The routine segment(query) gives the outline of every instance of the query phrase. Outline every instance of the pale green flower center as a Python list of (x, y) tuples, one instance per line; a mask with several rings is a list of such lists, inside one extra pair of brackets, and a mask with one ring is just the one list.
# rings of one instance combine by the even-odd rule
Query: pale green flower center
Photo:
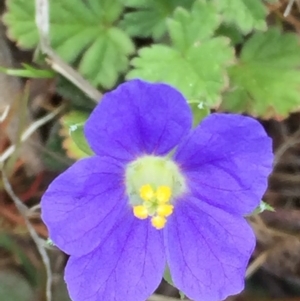
[(173, 201), (180, 195), (186, 191), (186, 184), (184, 178), (175, 162), (166, 157), (150, 156), (144, 156), (128, 164), (126, 171), (126, 191), (133, 209), (133, 214), (140, 219), (144, 219), (151, 217), (152, 225), (157, 229), (161, 229), (165, 226), (167, 219), (165, 218), (172, 214), (174, 208)]

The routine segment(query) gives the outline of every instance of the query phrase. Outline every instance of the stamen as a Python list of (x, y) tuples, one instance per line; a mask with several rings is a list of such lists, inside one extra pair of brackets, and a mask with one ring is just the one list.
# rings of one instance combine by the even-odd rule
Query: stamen
[(160, 204), (169, 202), (171, 195), (171, 191), (170, 187), (166, 186), (159, 186), (156, 191), (156, 198), (158, 202)]
[(174, 206), (172, 205), (166, 204), (163, 204), (159, 205), (156, 211), (158, 215), (163, 217), (167, 217), (173, 213)]
[(158, 186), (156, 190), (149, 184), (145, 184), (147, 185), (142, 185), (139, 191), (140, 192), (141, 204), (133, 206), (133, 210), (134, 216), (140, 219), (147, 219), (150, 215), (152, 226), (158, 229), (162, 229), (165, 225), (167, 221), (166, 217), (170, 216), (173, 212), (174, 206), (169, 203), (172, 193), (172, 189), (168, 186)]
[(140, 219), (146, 219), (148, 216), (148, 211), (146, 207), (142, 205), (137, 205), (139, 206), (134, 206), (133, 209), (134, 216)]
[(153, 198), (155, 194), (153, 189), (150, 184), (146, 184), (148, 185), (143, 185), (140, 189), (140, 197), (145, 201), (149, 201)]
[(160, 229), (164, 228), (165, 225), (167, 221), (165, 217), (159, 216), (153, 216), (151, 220), (152, 226), (159, 230)]

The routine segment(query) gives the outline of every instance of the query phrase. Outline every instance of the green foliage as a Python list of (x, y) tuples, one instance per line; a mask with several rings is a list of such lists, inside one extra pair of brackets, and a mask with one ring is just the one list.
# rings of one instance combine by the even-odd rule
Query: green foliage
[(210, 38), (218, 27), (220, 23), (220, 17), (217, 13), (216, 6), (212, 3), (210, 3), (205, 0), (197, 0), (193, 6), (191, 12), (189, 12), (182, 8), (177, 8), (172, 18), (168, 20), (168, 25), (169, 33), (175, 49), (179, 50), (183, 53), (185, 51), (191, 46), (195, 44), (200, 43), (205, 40)]
[(242, 33), (238, 30), (238, 28), (232, 25), (225, 24), (221, 24), (221, 25), (217, 30), (215, 33), (217, 36), (225, 36), (229, 38), (231, 42), (232, 45), (240, 44), (244, 41), (244, 37)]
[[(269, 12), (265, 3), (274, 4), (280, 0), (49, 0), (50, 8), (50, 36), (51, 46), (60, 57), (73, 66), (95, 86), (105, 90), (115, 87), (125, 73), (127, 79), (140, 78), (153, 82), (166, 82), (178, 89), (184, 94), (193, 113), (193, 127), (197, 126), (210, 112), (213, 107), (221, 111), (244, 113), (257, 117), (282, 119), (300, 108), (300, 48), (298, 35), (291, 33), (282, 33), (278, 28), (287, 28), (284, 20), (276, 20), (277, 27), (269, 28), (266, 19)], [(63, 98), (69, 100), (70, 113), (62, 116), (58, 122), (53, 121), (49, 129), (44, 158), (46, 169), (61, 172), (78, 159), (93, 155), (84, 135), (84, 124), (90, 112), (96, 105), (86, 95), (62, 76), (58, 76), (55, 81), (55, 92)], [(43, 277), (36, 277), (39, 273), (19, 245), (5, 235), (0, 235), (0, 247), (13, 255), (22, 270), (22, 276), (16, 271), (0, 271), (0, 300), (34, 300), (33, 289), (43, 284)], [(7, 27), (7, 34), (20, 48), (32, 50), (38, 46), (39, 38), (35, 22), (35, 0), (6, 0), (6, 12), (2, 18)], [(12, 69), (0, 67), (0, 71), (8, 75), (31, 78), (52, 78), (57, 74), (43, 66), (35, 68), (24, 64), (22, 69)], [(53, 300), (69, 300), (64, 282), (62, 281), (53, 293)], [(270, 205), (261, 201), (260, 205), (250, 215), (258, 214), (266, 210), (275, 211)], [(174, 285), (167, 266), (163, 277), (169, 284)], [(136, 38), (137, 55), (132, 37)], [(128, 73), (130, 57), (132, 68)], [(52, 241), (48, 240), (48, 245), (53, 246)], [(8, 286), (12, 283), (18, 289)]]
[(171, 16), (174, 11), (177, 7), (183, 7), (189, 10), (194, 0), (147, 0), (149, 1), (141, 0), (128, 0), (124, 2), (128, 8), (135, 9), (135, 10), (127, 13), (124, 15), (124, 19), (121, 24), (125, 29), (131, 36), (144, 37), (152, 37), (156, 40), (161, 38), (165, 34), (167, 30), (166, 22), (167, 18)]
[(221, 12), (224, 19), (225, 23), (232, 24), (236, 26), (245, 34), (250, 33), (253, 29), (262, 30), (266, 30), (267, 28), (266, 20), (267, 10), (265, 6), (261, 0), (241, 0), (237, 1), (227, 0), (215, 0), (216, 4), (219, 8)]
[(56, 80), (56, 91), (59, 95), (65, 99), (69, 100), (71, 105), (72, 109), (85, 111), (87, 112), (91, 112), (95, 106), (95, 102), (88, 97), (78, 88), (61, 76), (58, 76)]
[(51, 239), (49, 237), (46, 242), (47, 245), (51, 246), (55, 246), (55, 245)]
[[(128, 67), (128, 56), (134, 52), (134, 46), (128, 35), (122, 30), (113, 24), (119, 19), (123, 10), (123, 6), (120, 0), (89, 0), (84, 2), (80, 0), (52, 0), (50, 3), (50, 31), (51, 45), (63, 59), (70, 63), (75, 63), (81, 73), (85, 76), (96, 86), (100, 85), (106, 88), (110, 88), (114, 86), (120, 74), (126, 71)], [(38, 43), (38, 33), (35, 25), (34, 6), (34, 1), (20, 0), (8, 0), (7, 5), (8, 12), (4, 16), (3, 20), (8, 27), (8, 34), (11, 39), (16, 40), (18, 45), (25, 49), (30, 49), (36, 47)]]
[(47, 70), (37, 69), (27, 64), (22, 64), (24, 68), (25, 69), (12, 69), (1, 67), (0, 68), (0, 72), (2, 72), (8, 75), (21, 77), (34, 78), (52, 78), (56, 75), (55, 74), (52, 70)]
[(78, 148), (82, 151), (87, 155), (92, 156), (90, 155), (94, 155), (93, 151), (90, 148), (86, 141), (84, 134), (84, 124), (75, 124), (70, 127), (70, 135), (72, 139)]
[(35, 22), (34, 13), (35, 15), (34, 3), (33, 1), (19, 0), (8, 0), (6, 3), (8, 12), (3, 16), (3, 22), (7, 25), (8, 29), (7, 33), (9, 38), (16, 41), (18, 46), (26, 49), (30, 49), (35, 47), (38, 43), (38, 33), (35, 26)]
[(142, 48), (139, 52), (139, 57), (133, 59), (132, 63), (134, 68), (127, 76), (128, 79), (139, 77), (151, 81), (164, 81), (178, 88), (189, 99), (197, 100), (206, 102), (209, 107), (214, 106), (218, 104), (220, 100), (220, 92), (226, 85), (226, 72), (225, 68), (233, 61), (233, 50), (229, 45), (229, 39), (221, 37), (213, 37), (214, 31), (219, 27), (220, 21), (220, 17), (214, 4), (206, 1), (196, 1), (190, 13), (182, 8), (177, 8), (172, 19), (169, 20), (168, 27), (172, 42), (172, 47), (161, 44), (154, 44), (153, 46)]
[(252, 115), (267, 118), (273, 117), (278, 118), (284, 118), (291, 112), (299, 108), (300, 102), (299, 88), (300, 86), (300, 75), (299, 71), (300, 61), (299, 37), (295, 34), (289, 33), (282, 34), (278, 29), (274, 28), (264, 33), (257, 33), (250, 38), (244, 45), (239, 62), (234, 66), (229, 69), (231, 85), (231, 89), (225, 96), (222, 108), (229, 111), (240, 112), (246, 112)]
[(194, 101), (189, 102), (189, 103), (191, 110), (192, 108), (193, 116), (193, 127), (196, 127), (204, 118), (210, 114), (210, 111), (208, 107), (203, 103), (199, 103), (196, 101)]
[(263, 201), (261, 201), (260, 205), (253, 211), (251, 215), (254, 215), (259, 214), (265, 211), (270, 211), (274, 212), (275, 210), (272, 206), (267, 203)]
[[(37, 284), (36, 273), (36, 268), (33, 264), (28, 257), (24, 248), (20, 247), (16, 241), (8, 234), (0, 232), (0, 248), (1, 248), (13, 254), (16, 259), (23, 268), (24, 273), (30, 284), (34, 286)], [(0, 280), (0, 300), (6, 300), (1, 297), (5, 295), (4, 294), (5, 285)], [(24, 300), (25, 299), (20, 299), (21, 295), (18, 299), (16, 295), (16, 300), (20, 300)], [(4, 275), (0, 273), (0, 278), (2, 279)], [(24, 289), (26, 289), (25, 286)], [(13, 297), (12, 300), (14, 300)]]
[[(168, 266), (166, 266), (165, 271), (163, 277), (166, 282), (172, 286), (175, 287), (171, 276), (170, 270)], [(185, 296), (183, 292), (181, 291), (179, 291), (180, 297), (182, 300), (185, 299)]]
[(44, 154), (43, 152), (42, 157), (43, 163), (47, 170), (58, 172), (62, 172), (71, 165), (74, 161), (67, 156), (66, 152), (63, 147), (63, 137), (60, 136), (58, 132), (61, 130), (61, 125), (57, 121), (52, 127), (50, 131), (49, 136), (46, 142)]
[(0, 274), (0, 300), (11, 301), (30, 301), (34, 299), (34, 291), (24, 276), (20, 272), (9, 269), (1, 269)]
[[(78, 159), (84, 157), (87, 155), (93, 155), (94, 153), (90, 148), (88, 144), (84, 135), (84, 124), (88, 116), (88, 115), (80, 111), (73, 111), (63, 117), (63, 124), (69, 128), (69, 132), (71, 139), (65, 141), (67, 141), (65, 146), (68, 151), (73, 154), (73, 159)], [(67, 138), (68, 139), (68, 135)]]

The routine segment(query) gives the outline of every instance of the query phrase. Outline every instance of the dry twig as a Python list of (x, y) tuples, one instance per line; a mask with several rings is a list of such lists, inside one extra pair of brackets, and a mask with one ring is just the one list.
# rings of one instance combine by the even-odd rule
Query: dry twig
[[(43, 125), (48, 122), (55, 117), (58, 113), (62, 111), (63, 107), (63, 105), (52, 112), (40, 119), (31, 124), (24, 132), (21, 136), (21, 137), (20, 141), (23, 142), (27, 140), (35, 131)], [(15, 150), (16, 149), (16, 145), (12, 145), (6, 149), (6, 151), (1, 154), (0, 155), (0, 167), (2, 163), (3, 164), (6, 159), (8, 159)]]
[(46, 295), (47, 301), (51, 301), (52, 299), (51, 284), (52, 286), (52, 276), (50, 262), (48, 255), (44, 247), (44, 243), (39, 237), (37, 233), (34, 228), (29, 221), (27, 215), (28, 209), (16, 195), (13, 190), (5, 173), (4, 169), (2, 164), (1, 168), (3, 184), (6, 192), (11, 198), (25, 221), (27, 228), (32, 239), (35, 243), (42, 260), (45, 267), (47, 277), (46, 284)]
[(246, 279), (250, 278), (265, 262), (268, 256), (268, 251), (263, 251), (258, 257), (254, 259), (248, 267), (246, 271)]
[(295, 1), (296, 0), (290, 0), (284, 12), (283, 16), (286, 17), (290, 14), (292, 7)]
[(50, 45), (49, 36), (49, 4), (48, 0), (35, 0), (36, 10), (36, 15), (35, 19), (37, 27), (39, 32), (40, 42), (40, 47), (42, 52), (48, 56), (47, 62), (50, 64), (51, 68), (66, 78), (85, 93), (85, 94), (96, 102), (97, 102), (101, 99), (102, 95), (99, 91), (95, 88), (86, 80), (75, 70), (61, 59), (53, 50)]

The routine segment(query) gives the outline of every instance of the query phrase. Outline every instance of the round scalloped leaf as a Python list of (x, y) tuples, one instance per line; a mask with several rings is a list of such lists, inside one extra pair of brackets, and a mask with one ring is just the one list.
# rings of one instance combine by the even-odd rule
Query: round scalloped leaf
[[(119, 75), (128, 69), (128, 56), (133, 53), (134, 49), (133, 43), (129, 36), (122, 30), (113, 25), (119, 18), (123, 10), (123, 4), (118, 0), (89, 0), (85, 1), (77, 0), (50, 0), (50, 35), (51, 45), (54, 49), (63, 59), (69, 63), (73, 63), (78, 67), (80, 72), (85, 76), (96, 86), (100, 85), (107, 89), (113, 87), (117, 80)], [(31, 49), (37, 46), (38, 42), (38, 35), (35, 23), (35, 18), (34, 1), (22, 0), (7, 0), (7, 11), (4, 16), (3, 19), (8, 28), (8, 36), (13, 40), (15, 40), (20, 47), (26, 49)]]
[(171, 39), (173, 43), (174, 47), (183, 52), (192, 45), (197, 44), (213, 36), (215, 31), (219, 26), (221, 22), (221, 17), (218, 13), (217, 8), (214, 3), (203, 0), (199, 0), (194, 3), (191, 11), (188, 11), (180, 7), (176, 9), (174, 13), (173, 18), (168, 20), (168, 28)]
[(267, 30), (266, 18), (268, 10), (267, 9), (261, 0), (240, 0), (236, 1), (228, 0), (215, 0), (216, 5), (218, 6), (223, 17), (225, 23), (232, 24), (236, 26), (245, 34), (250, 33), (253, 29), (262, 30)]
[(125, 14), (121, 24), (125, 29), (131, 36), (140, 37), (152, 37), (156, 40), (161, 38), (165, 34), (167, 30), (167, 18), (171, 16), (175, 9), (179, 7), (190, 9), (194, 1), (195, 0), (152, 0), (148, 1), (136, 0), (125, 0), (125, 5), (131, 9), (135, 9), (134, 11), (130, 11)]
[(229, 41), (225, 38), (216, 38), (205, 41), (201, 44), (190, 47), (184, 55), (178, 51), (164, 45), (155, 45), (149, 48), (144, 48), (139, 51), (139, 57), (133, 59), (132, 63), (135, 68), (127, 74), (127, 79), (140, 78), (153, 82), (163, 81), (172, 85), (177, 88), (189, 99), (197, 100), (205, 104), (210, 107), (214, 107), (218, 105), (220, 101), (220, 94), (228, 82), (226, 79), (226, 67), (233, 59), (233, 52), (231, 47), (229, 47)]
[(300, 109), (300, 74), (299, 70), (300, 60), (300, 47), (299, 38), (296, 34), (290, 33), (281, 33), (278, 29), (274, 28), (264, 33), (256, 33), (244, 44), (239, 63), (229, 69), (231, 87), (229, 91), (225, 94), (221, 109), (228, 111), (239, 112), (243, 112), (266, 119), (271, 118), (282, 119), (288, 116), (292, 112)]
[(142, 48), (139, 52), (139, 57), (134, 58), (131, 63), (135, 67), (127, 75), (127, 79), (140, 78), (153, 82), (162, 81), (168, 83), (176, 87), (190, 100), (196, 100), (200, 103), (202, 102), (209, 107), (214, 107), (218, 105), (220, 101), (220, 93), (227, 85), (227, 80), (226, 67), (232, 63), (234, 58), (234, 51), (229, 45), (229, 39), (222, 37), (213, 38), (214, 31), (219, 27), (220, 19), (217, 13), (217, 9), (213, 3), (204, 0), (200, 0), (195, 2), (190, 12), (179, 7), (175, 12), (173, 18), (169, 20), (168, 25), (173, 47), (157, 44), (150, 47)]
[(38, 43), (39, 38), (38, 36), (38, 32), (35, 25), (34, 16), (35, 14), (34, 1), (22, 0), (7, 0), (6, 3), (7, 7), (7, 11), (3, 17), (3, 21), (7, 26), (7, 34), (10, 39), (16, 41), (19, 47), (26, 49), (31, 49), (35, 47)]

